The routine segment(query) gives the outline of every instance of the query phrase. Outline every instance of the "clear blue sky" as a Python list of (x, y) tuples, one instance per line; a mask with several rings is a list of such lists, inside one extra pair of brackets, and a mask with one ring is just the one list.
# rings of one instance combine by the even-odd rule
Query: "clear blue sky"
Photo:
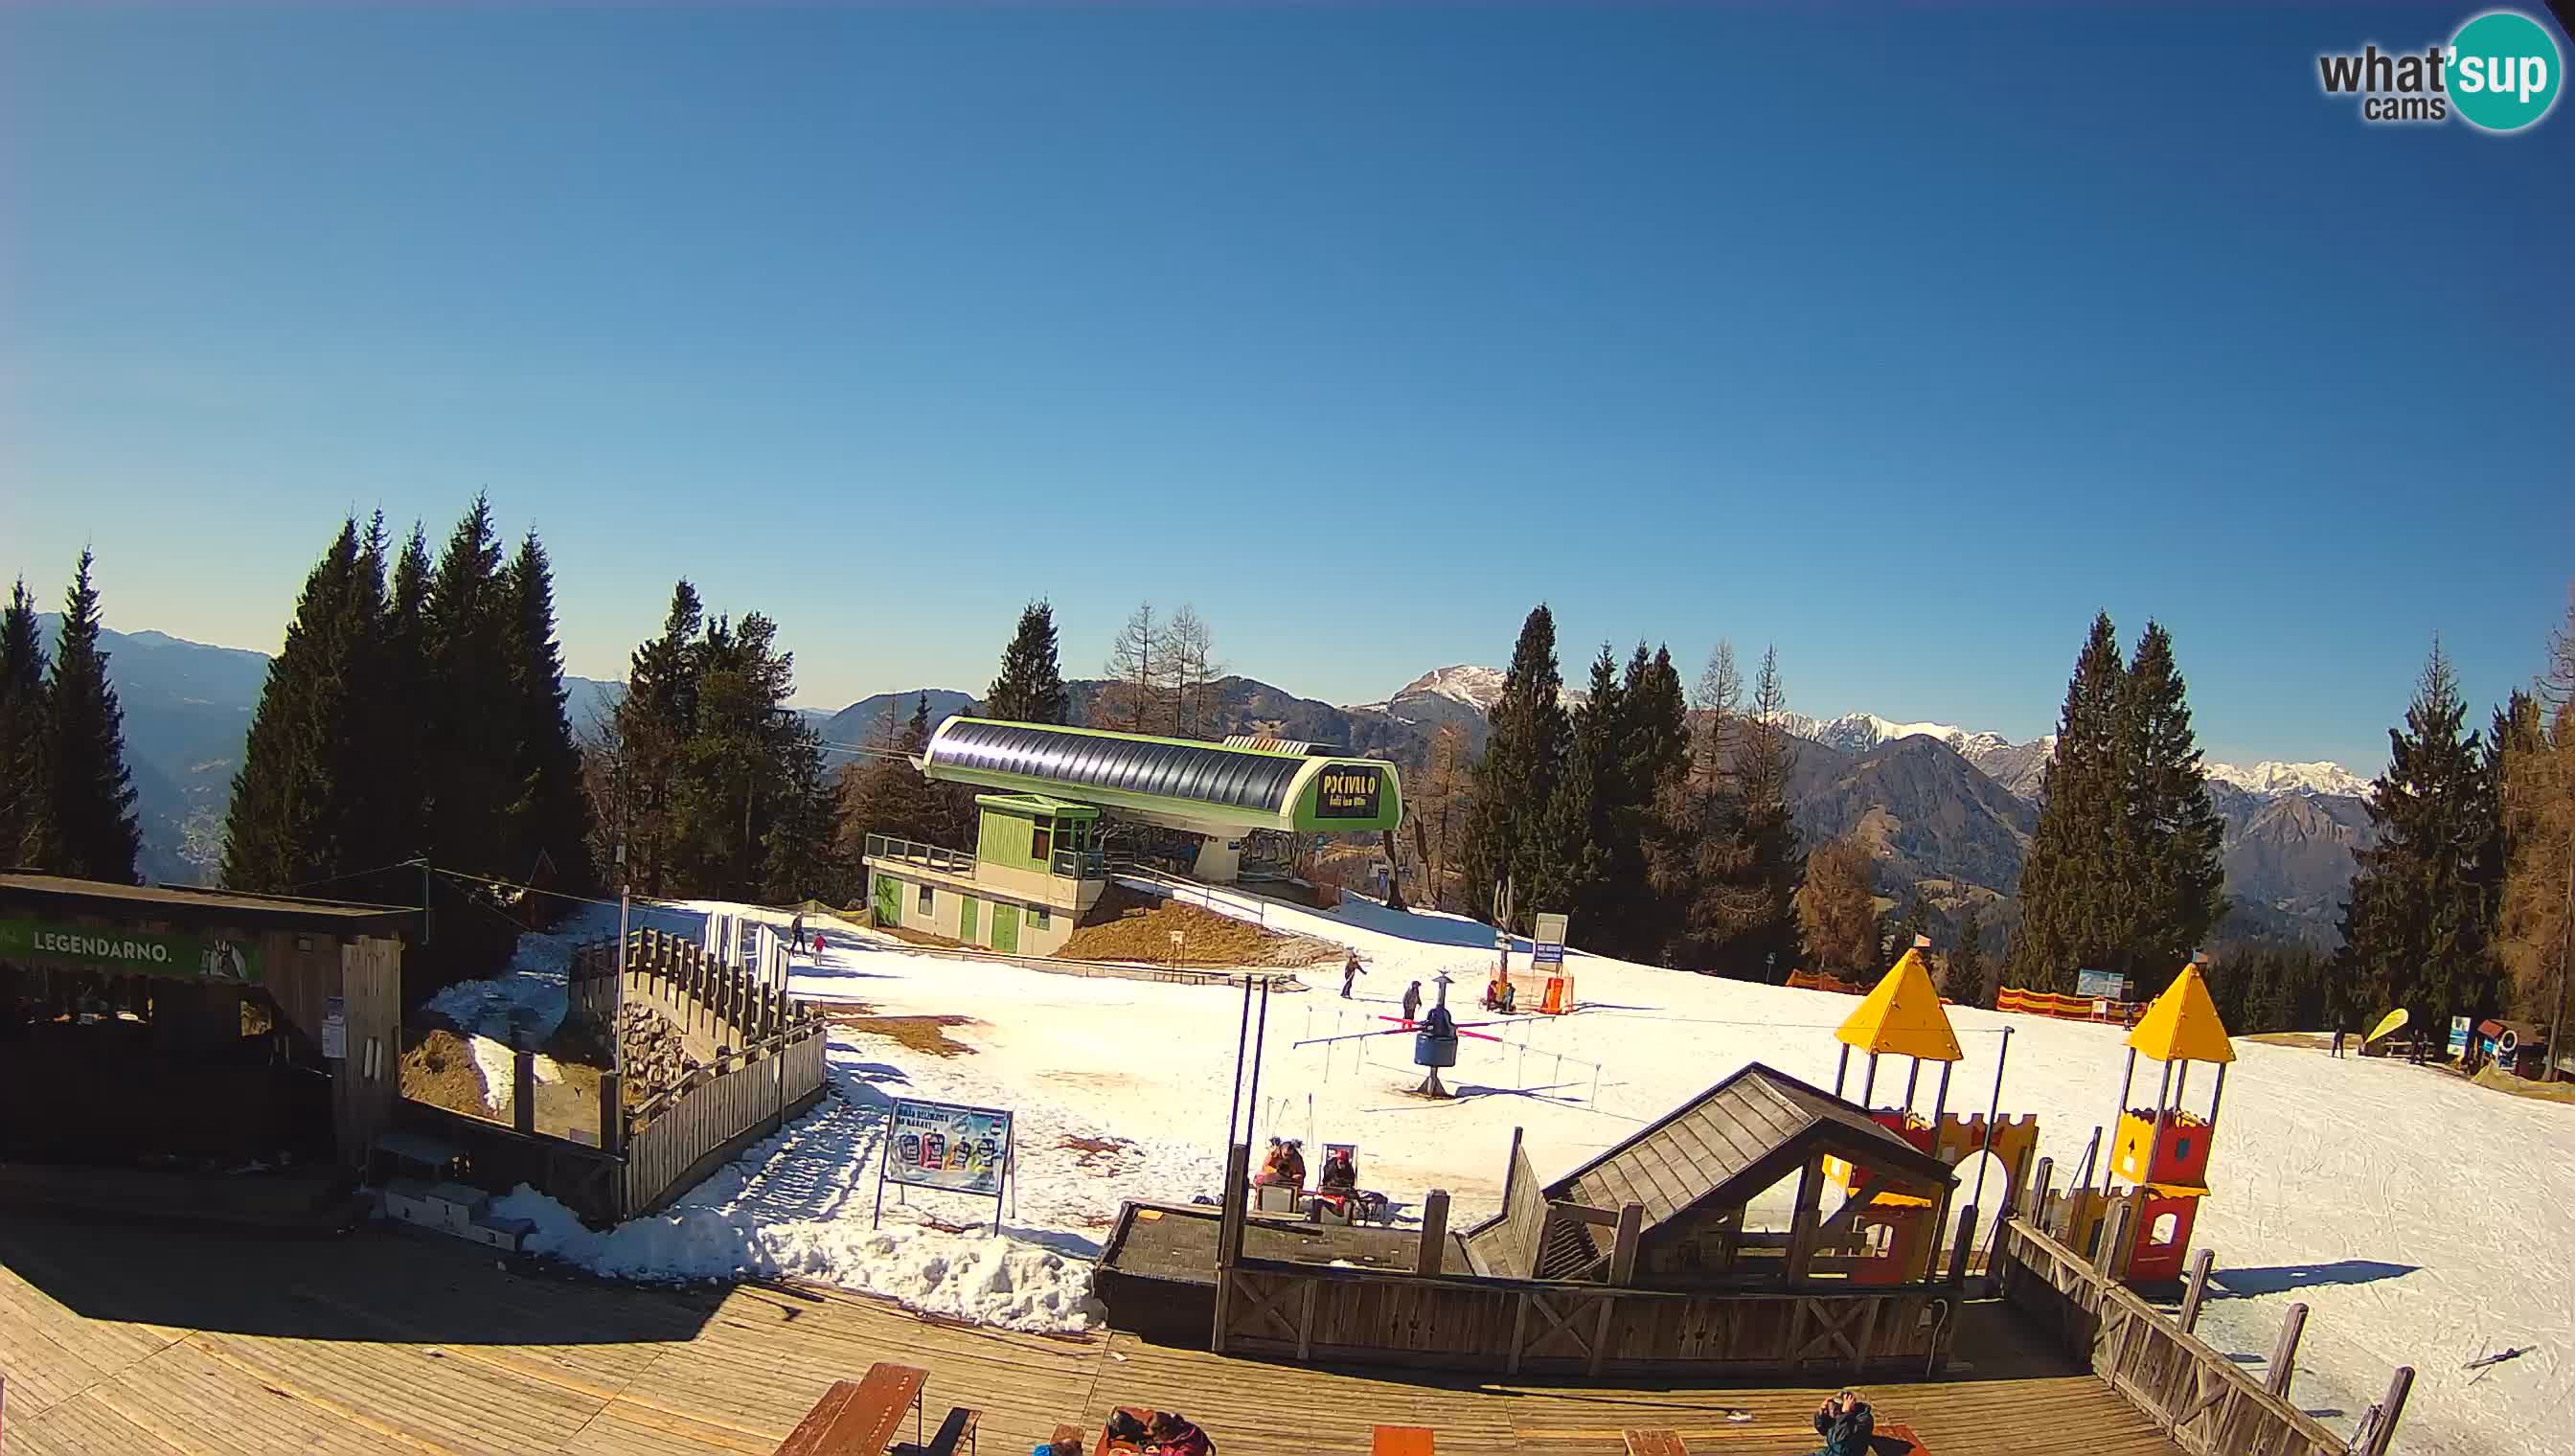
[(447, 526), (477, 488), (553, 549), (572, 671), (613, 678), (685, 572), (718, 608), (778, 617), (813, 706), (926, 683), (981, 691), (1023, 599), (1054, 598), (1072, 674), (1092, 673), (1129, 607), (1195, 601), (1237, 669), (1311, 697), (1360, 702), (1450, 661), (1500, 663), (1533, 600), (1556, 607), (1572, 678), (1600, 639), (1779, 645), (1794, 707), (2047, 731), (2090, 613), (2171, 627), (2213, 756), (2339, 757), (2370, 770), (2435, 630), (2482, 707), (2535, 670), (2575, 569), (2568, 239), (2575, 236), (2575, 106), (2521, 136), (2367, 126), (2315, 88), (2317, 50), (2430, 45), (2477, 7), (1939, 11), (1215, 9), (563, 11), (475, 7), (0, 13), (0, 565), (54, 599), (82, 542), (96, 544), (111, 625), (274, 650), (302, 574), (348, 509)]

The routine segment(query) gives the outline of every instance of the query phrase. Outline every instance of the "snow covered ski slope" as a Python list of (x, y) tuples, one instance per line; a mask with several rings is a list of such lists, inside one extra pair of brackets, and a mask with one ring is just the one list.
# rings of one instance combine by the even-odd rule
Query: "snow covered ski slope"
[[(605, 1272), (681, 1277), (793, 1271), (1018, 1329), (1079, 1329), (1094, 1315), (1082, 1298), (1087, 1266), (1121, 1200), (1217, 1194), (1242, 995), (1232, 989), (1084, 977), (922, 954), (829, 920), (833, 949), (796, 961), (798, 994), (863, 1005), (872, 1017), (964, 1017), (941, 1034), (971, 1050), (945, 1057), (856, 1026), (835, 1030), (830, 1063), (841, 1096), (662, 1215), (595, 1236), (557, 1219), (551, 1248)], [(2330, 1425), (2348, 1431), (2400, 1363), (2419, 1369), (2397, 1449), (2431, 1454), (2546, 1449), (2575, 1403), (2575, 1108), (2507, 1098), (2425, 1069), (2238, 1041), (2197, 1237), (2218, 1256), (2202, 1336), (2258, 1366), (2289, 1302), (2312, 1306), (2294, 1393)], [(1403, 1095), (1419, 1077), (1400, 1035), (1298, 1048), (1296, 1041), (1382, 1024), (1408, 983), (1447, 970), (1464, 1020), (1492, 955), (1490, 929), (1452, 916), (1393, 913), (1355, 898), (1330, 914), (1192, 887), (1189, 899), (1358, 948), (1368, 965), (1350, 1002), (1328, 967), (1272, 1000), (1257, 1134), (1358, 1143), (1362, 1182), (1413, 1208), (1429, 1186), (1450, 1189), (1462, 1221), (1494, 1206), (1511, 1129), (1522, 1126), (1541, 1177), (1567, 1169), (1751, 1059), (1829, 1086), (1839, 1024), (1853, 999), (1572, 955), (1583, 1010), (1494, 1028), (1505, 1042), (1466, 1041), (1447, 1104)], [(2122, 1054), (2119, 1029), (1951, 1008), (1965, 1053), (1950, 1090), (1952, 1110), (1984, 1110), (2002, 1026), (2014, 1028), (2001, 1110), (2039, 1115), (2042, 1152), (2069, 1166), (2115, 1107)], [(1021, 1187), (1000, 1240), (969, 1232), (993, 1205), (935, 1194), (886, 1204), (886, 1236), (868, 1230), (885, 1103), (900, 1094), (1017, 1108)], [(2461, 1365), (2516, 1345), (2532, 1352), (2482, 1371)], [(541, 1216), (543, 1200), (525, 1194), (507, 1211)]]

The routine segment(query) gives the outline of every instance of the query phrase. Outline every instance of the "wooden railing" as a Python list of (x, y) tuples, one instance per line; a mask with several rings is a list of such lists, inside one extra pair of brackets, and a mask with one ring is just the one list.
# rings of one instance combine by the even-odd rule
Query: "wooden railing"
[[(2268, 1386), (2115, 1280), (2112, 1275), (2023, 1218), (2011, 1218), (2004, 1225), (1995, 1261), (2005, 1296), (2018, 1312), (2080, 1359), (2192, 1456), (2376, 1456), (2387, 1449), (2411, 1379), (2411, 1368), (2402, 1368), (2360, 1445), (2349, 1444), (2286, 1398), (2286, 1369), (2273, 1372), (2279, 1390)], [(2292, 1352), (2304, 1307), (2297, 1307), (2283, 1343)]]
[(709, 956), (698, 943), (656, 930), (637, 929), (628, 934), (623, 987), (617, 986), (618, 962), (614, 940), (595, 942), (575, 949), (569, 991), (574, 1004), (595, 1017), (606, 1018), (620, 999), (640, 999), (662, 1011), (694, 1039), (735, 1049), (787, 1030), (801, 1013), (783, 980), (760, 975)]
[(715, 1169), (812, 1107), (824, 1095), (827, 1024), (811, 1017), (699, 1071), (678, 1086), (659, 1094), (629, 1114), (622, 1199), (627, 1216), (657, 1211)]
[(1682, 1293), (1560, 1281), (1415, 1275), (1244, 1258), (1220, 1273), (1216, 1347), (1224, 1353), (1281, 1355), (1305, 1360), (1581, 1376), (1810, 1370), (1854, 1375), (1870, 1369), (1923, 1371), (1936, 1364), (1946, 1349), (1952, 1306), (1949, 1293), (1917, 1286), (1886, 1290)]

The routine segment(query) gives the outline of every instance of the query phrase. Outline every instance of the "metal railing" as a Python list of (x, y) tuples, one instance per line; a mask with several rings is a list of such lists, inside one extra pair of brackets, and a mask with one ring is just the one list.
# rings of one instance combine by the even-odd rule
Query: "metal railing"
[(865, 853), (868, 857), (900, 860), (942, 871), (970, 875), (974, 872), (975, 858), (973, 854), (890, 835), (870, 833), (865, 836)]
[[(898, 860), (942, 871), (968, 875), (975, 874), (977, 859), (974, 854), (896, 836), (872, 833), (866, 834), (864, 844), (867, 857)], [(1107, 856), (1099, 850), (1056, 849), (1050, 854), (1049, 871), (1056, 876), (1075, 879), (1106, 879), (1110, 871)]]

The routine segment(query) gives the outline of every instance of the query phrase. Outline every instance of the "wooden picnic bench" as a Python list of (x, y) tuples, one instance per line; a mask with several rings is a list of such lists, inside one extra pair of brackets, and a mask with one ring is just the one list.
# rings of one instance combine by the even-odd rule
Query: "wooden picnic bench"
[(1626, 1429), (1621, 1432), (1628, 1456), (1688, 1456), (1686, 1446), (1676, 1431)]
[(1929, 1448), (1918, 1438), (1909, 1425), (1899, 1423), (1876, 1427), (1876, 1456), (1930, 1456)]
[(1434, 1433), (1428, 1428), (1404, 1426), (1377, 1425), (1373, 1427), (1371, 1456), (1434, 1456)]
[(921, 1394), (928, 1378), (925, 1370), (878, 1361), (860, 1381), (837, 1381), (777, 1449), (776, 1456), (884, 1456), (906, 1410), (916, 1415), (916, 1443), (921, 1437)]
[(938, 1431), (926, 1445), (915, 1443), (896, 1443), (890, 1450), (890, 1456), (954, 1456), (961, 1445), (970, 1453), (974, 1452), (981, 1413), (979, 1409), (967, 1407), (952, 1407)]

